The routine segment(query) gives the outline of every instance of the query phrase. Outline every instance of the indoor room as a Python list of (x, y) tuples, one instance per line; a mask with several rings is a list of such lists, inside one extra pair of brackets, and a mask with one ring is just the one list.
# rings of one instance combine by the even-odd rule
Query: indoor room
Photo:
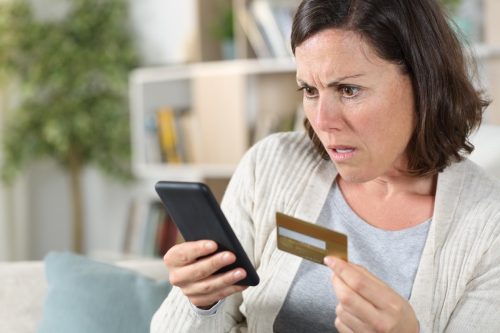
[[(259, 164), (250, 172), (245, 167), (252, 147), (262, 147), (274, 133), (290, 132), (314, 139), (315, 124), (310, 124), (313, 100), (318, 100), (323, 90), (297, 79), (313, 66), (297, 57), (311, 36), (306, 34), (299, 44), (292, 37), (292, 25), (300, 0), (0, 0), (0, 309), (0, 328), (0, 332), (149, 332), (151, 318), (172, 288), (163, 256), (185, 240), (158, 190), (158, 181), (203, 183), (211, 190), (210, 199), (219, 207), (233, 175), (238, 175), (228, 193), (235, 193), (257, 177)], [(480, 127), (471, 131), (470, 142), (475, 148), (468, 158), (482, 169), (493, 184), (500, 179), (500, 0), (421, 0), (438, 2), (465, 55), (468, 82), (487, 101), (480, 120), (465, 120), (463, 126)], [(247, 211), (257, 215), (257, 203), (278, 192), (270, 183)], [(354, 150), (344, 144), (328, 157), (340, 164)], [(276, 206), (292, 210), (302, 208), (299, 198)], [(457, 53), (438, 43), (436, 52), (451, 59)], [(266, 246), (257, 242), (258, 228), (250, 232), (255, 249)], [(331, 83), (351, 93), (359, 90), (356, 86)], [(457, 128), (444, 128), (435, 125), (433, 130), (450, 134)], [(467, 144), (456, 152), (467, 156)], [(430, 83), (436, 73), (430, 73), (423, 82)], [(424, 69), (417, 66), (410, 68), (412, 74)], [(289, 182), (308, 183), (306, 177)], [(114, 311), (108, 311), (116, 303), (123, 304)], [(444, 170), (443, 166), (432, 169), (436, 174)], [(296, 213), (295, 217), (305, 219), (307, 214)], [(226, 198), (226, 206), (237, 202)], [(319, 134), (315, 141), (325, 144)], [(241, 203), (249, 198), (242, 194)], [(416, 90), (416, 79), (410, 84)]]

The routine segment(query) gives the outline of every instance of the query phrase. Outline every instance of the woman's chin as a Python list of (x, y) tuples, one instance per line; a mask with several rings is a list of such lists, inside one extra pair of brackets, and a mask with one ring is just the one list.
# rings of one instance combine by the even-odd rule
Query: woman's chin
[(375, 178), (374, 176), (364, 170), (349, 168), (338, 167), (337, 165), (337, 169), (339, 177), (341, 177), (343, 181), (354, 183), (362, 183), (366, 182)]

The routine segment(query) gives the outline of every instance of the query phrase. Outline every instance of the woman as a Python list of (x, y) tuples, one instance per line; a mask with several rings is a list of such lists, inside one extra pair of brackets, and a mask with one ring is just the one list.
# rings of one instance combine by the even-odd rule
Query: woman
[[(244, 157), (230, 183), (222, 207), (261, 278), (260, 285), (246, 289), (234, 284), (246, 275), (241, 268), (218, 275), (211, 274), (236, 259), (232, 253), (212, 254), (217, 246), (211, 241), (185, 243), (174, 247), (164, 256), (172, 284), (176, 286), (156, 314), (152, 323), (152, 332), (214, 332), (247, 330), (255, 332), (500, 332), (500, 191), (500, 185), (462, 155), (474, 149), (466, 138), (480, 123), (483, 109), (487, 104), (472, 87), (459, 43), (434, 0), (304, 0), (299, 7), (293, 23), (292, 45), (297, 65), (297, 84), (302, 92), (308, 136), (298, 133), (277, 134), (257, 144)], [(332, 257), (325, 258), (325, 266), (315, 264), (276, 249), (275, 212), (281, 212), (346, 233), (349, 238), (349, 263)]]

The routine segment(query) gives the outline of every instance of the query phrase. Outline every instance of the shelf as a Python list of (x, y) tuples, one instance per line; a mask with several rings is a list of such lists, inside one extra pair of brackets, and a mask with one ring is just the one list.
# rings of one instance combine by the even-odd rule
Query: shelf
[(484, 44), (476, 44), (472, 46), (472, 53), (475, 58), (479, 61), (481, 61), (500, 58), (500, 46), (495, 46)]
[[(250, 59), (212, 62), (178, 66), (143, 68), (134, 70), (129, 77), (131, 107), (133, 167), (136, 176), (140, 178), (191, 180), (201, 180), (206, 177), (229, 178), (233, 173), (235, 166), (248, 148), (272, 128), (269, 124), (278, 122), (291, 114), (295, 115), (302, 96), (297, 92), (295, 78), (295, 63), (290, 57), (281, 59)], [(158, 144), (157, 133), (149, 133), (147, 124), (157, 121), (158, 110), (166, 107), (182, 110), (174, 114), (175, 121), (184, 121), (186, 113), (192, 122), (189, 126), (180, 124), (190, 130), (180, 131), (191, 136), (186, 140), (179, 140), (186, 143), (189, 157), (186, 164), (176, 164), (162, 163)]]
[(157, 181), (162, 180), (193, 181), (201, 181), (207, 178), (230, 178), (236, 168), (236, 165), (232, 165), (184, 164), (143, 164), (135, 166), (134, 171), (137, 177), (144, 179), (148, 179)]
[(196, 76), (231, 75), (237, 74), (242, 75), (261, 74), (288, 73), (296, 70), (295, 62), (293, 58), (287, 58), (273, 59), (269, 59), (244, 59), (198, 63), (186, 65), (179, 65), (169, 66), (140, 68), (132, 71), (130, 79), (133, 84), (148, 84), (164, 82), (166, 80), (178, 80), (187, 79)]

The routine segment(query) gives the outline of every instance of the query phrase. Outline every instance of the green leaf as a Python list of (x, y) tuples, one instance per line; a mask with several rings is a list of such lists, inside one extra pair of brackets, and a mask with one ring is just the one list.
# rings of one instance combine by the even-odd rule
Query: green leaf
[(73, 0), (68, 14), (63, 20), (46, 22), (36, 20), (29, 0), (16, 0), (0, 4), (0, 79), (7, 80), (17, 77), (20, 83), (21, 99), (18, 107), (10, 112), (4, 129), (2, 177), (5, 181), (13, 180), (22, 169), (38, 158), (51, 157), (66, 167), (71, 153), (77, 152), (82, 164), (94, 164), (111, 175), (123, 179), (130, 178), (130, 145), (129, 116), (127, 96), (127, 80), (129, 71), (137, 65), (137, 55), (130, 35), (126, 0)]

